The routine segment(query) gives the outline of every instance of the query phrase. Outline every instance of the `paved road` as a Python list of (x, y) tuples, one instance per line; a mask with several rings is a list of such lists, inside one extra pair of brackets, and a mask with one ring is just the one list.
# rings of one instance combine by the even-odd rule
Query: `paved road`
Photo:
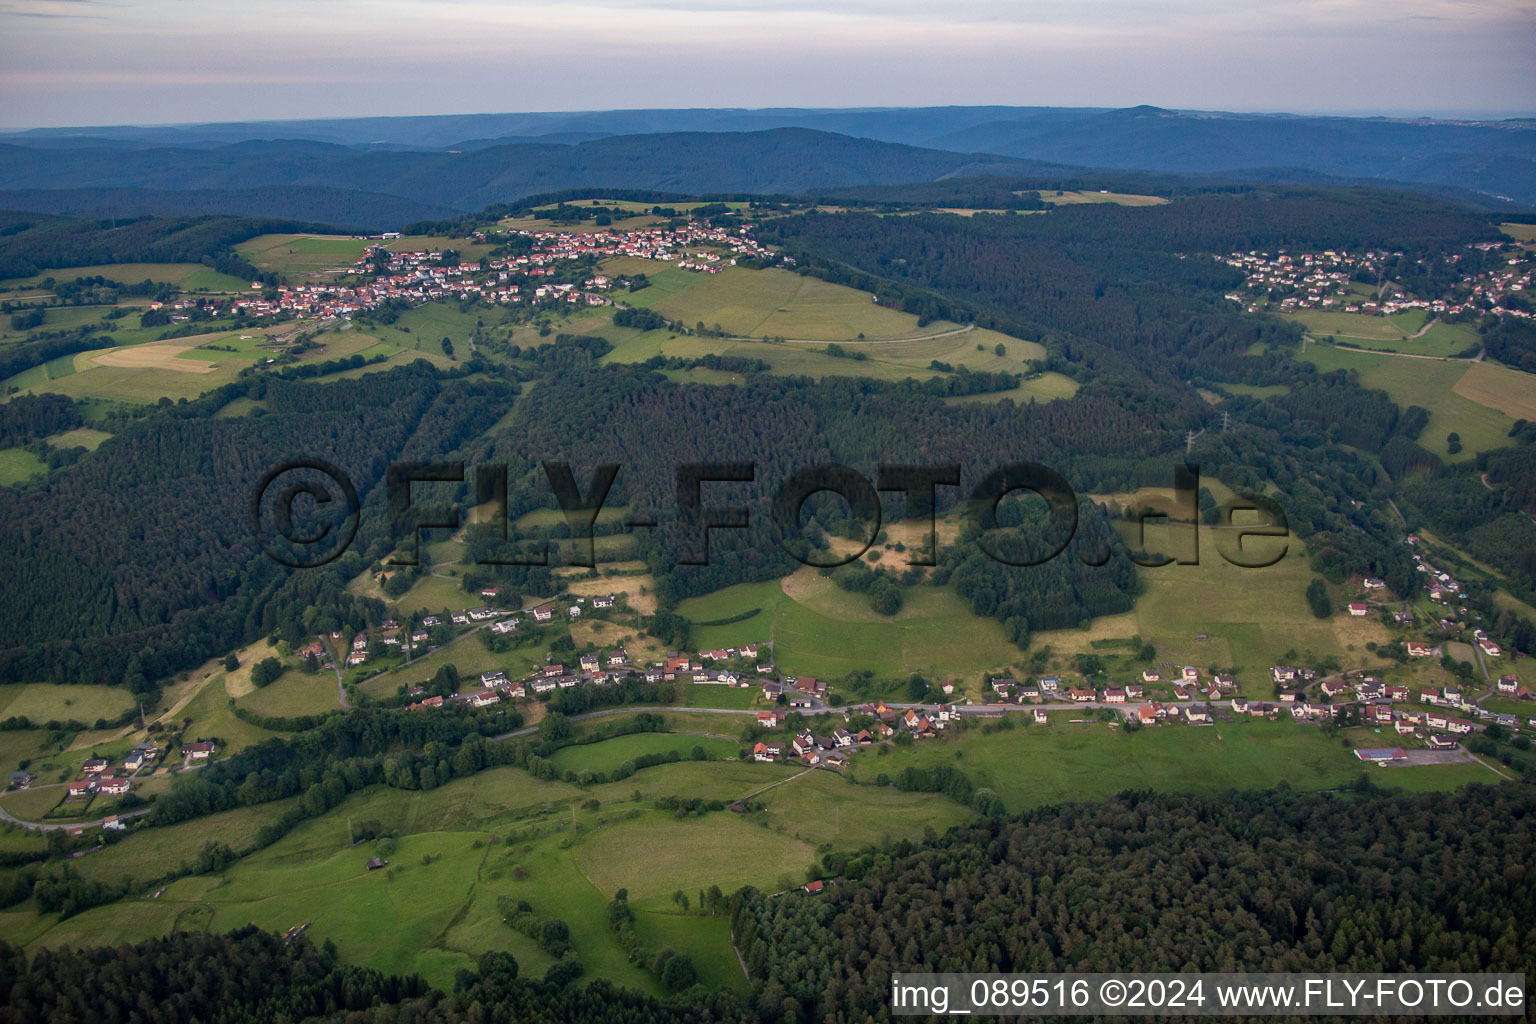
[[(81, 829), (98, 827), (104, 822), (105, 818), (92, 821), (61, 823), (50, 823), (32, 822), (16, 818), (0, 806), (0, 818), (7, 822), (32, 830), (43, 831), (51, 831), (63, 829)], [(139, 809), (123, 812), (116, 815), (119, 820), (137, 816), (147, 813), (151, 808), (145, 807)]]
[[(34, 822), (16, 818), (0, 806), (0, 819), (25, 828), (43, 831), (65, 829), (99, 827), (104, 818), (93, 821), (60, 823)], [(141, 808), (123, 812), (116, 815), (120, 820), (148, 813), (153, 807), (146, 806)], [(36, 790), (65, 787), (69, 783), (52, 783), (32, 786), (27, 790)], [(205, 761), (188, 767), (183, 767), (183, 771), (196, 770), (211, 762)]]
[[(384, 669), (359, 679), (356, 685), (360, 686), (377, 678), (405, 669), (416, 661), (449, 647), (493, 624), (490, 619), (473, 625), (468, 630), (456, 635), (442, 645), (426, 648), (423, 653), (412, 655), (405, 664)], [(347, 701), (341, 683), (339, 667), (334, 665), (338, 675), (338, 686), (342, 689), (341, 702), (344, 709), (352, 707)]]
[[(335, 674), (338, 692), (338, 699), (342, 710), (349, 710), (351, 705), (346, 693), (337, 650), (332, 650), (332, 666)], [(317, 640), (321, 641), (322, 647), (328, 647), (325, 638), (317, 635)]]

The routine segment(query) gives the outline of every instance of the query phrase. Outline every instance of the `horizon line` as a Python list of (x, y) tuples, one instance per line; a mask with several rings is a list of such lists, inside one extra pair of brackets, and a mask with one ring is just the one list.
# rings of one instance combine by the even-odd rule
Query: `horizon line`
[[(124, 122), (104, 124), (54, 124), (0, 125), (0, 133), (11, 134), (66, 131), (83, 132), (98, 130), (199, 128), (219, 126), (303, 124), (342, 121), (434, 119), (459, 117), (560, 116), (599, 114), (712, 111), (721, 113), (768, 114), (779, 112), (828, 113), (862, 113), (986, 108), (1005, 110), (1065, 110), (1111, 112), (1147, 107), (1180, 114), (1206, 114), (1262, 118), (1335, 118), (1355, 120), (1422, 121), (1473, 121), (1494, 123), (1507, 121), (1536, 120), (1536, 110), (1458, 110), (1434, 112), (1335, 110), (1251, 110), (1193, 107), (1165, 107), (1150, 103), (1136, 103), (1123, 106), (983, 103), (931, 105), (872, 105), (815, 107), (793, 106), (706, 106), (590, 108), (582, 107), (559, 110), (493, 110), (428, 113), (350, 114), (161, 122)], [(626, 134), (656, 134), (652, 132), (634, 132)]]

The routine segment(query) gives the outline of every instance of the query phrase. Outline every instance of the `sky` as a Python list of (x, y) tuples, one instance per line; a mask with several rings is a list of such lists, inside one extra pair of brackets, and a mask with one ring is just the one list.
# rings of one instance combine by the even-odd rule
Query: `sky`
[(824, 107), (977, 104), (1119, 107), (1145, 103), (1180, 109), (1444, 116), (1506, 116), (1536, 113), (1536, 2), (1529, 0), (780, 0), (25, 0), (0, 0), (0, 127), (174, 123), (373, 115), (691, 107)]

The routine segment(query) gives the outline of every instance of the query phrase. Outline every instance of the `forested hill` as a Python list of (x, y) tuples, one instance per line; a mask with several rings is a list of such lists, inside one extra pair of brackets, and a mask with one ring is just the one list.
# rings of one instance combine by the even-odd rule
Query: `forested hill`
[(173, 217), (220, 214), (238, 217), (295, 220), (328, 225), (351, 232), (376, 233), (408, 223), (456, 216), (457, 211), (447, 206), (358, 190), (316, 186), (273, 185), (247, 189), (150, 189), (136, 188), (30, 189), (0, 191), (0, 209), (56, 214), (78, 218)]
[(1417, 796), (1246, 794), (1204, 797), (1125, 794), (1102, 805), (1051, 807), (1010, 822), (953, 830), (932, 848), (907, 850), (892, 860), (873, 853), (827, 868), (868, 873), (863, 883), (833, 890), (828, 897), (744, 898), (735, 916), (736, 941), (755, 980), (759, 1008), (795, 1009), (802, 1020), (863, 1021), (886, 1007), (892, 970), (944, 972), (1183, 971), (1327, 972), (1530, 971), (1536, 968), (1536, 882), (1529, 867), (1536, 849), (1536, 791), (1528, 786), (1472, 787), (1454, 793)]
[[(623, 467), (614, 496), (654, 514), (661, 525), (642, 540), (663, 604), (737, 583), (778, 577), (797, 568), (772, 529), (771, 499), (794, 472), (829, 461), (851, 466), (873, 478), (878, 464), (960, 465), (962, 487), (938, 489), (946, 508), (993, 470), (1012, 461), (1031, 458), (1050, 465), (1086, 489), (1117, 490), (1136, 486), (1138, 470), (1171, 450), (1176, 438), (1159, 422), (1179, 410), (1106, 390), (1082, 394), (1072, 401), (1037, 405), (950, 405), (917, 383), (891, 385), (853, 378), (795, 379), (752, 377), (743, 387), (680, 386), (653, 372), (618, 365), (589, 370), (572, 367), (532, 389), (516, 408), (514, 428), (498, 446), (496, 456), (528, 468), (550, 459), (586, 466), (612, 461)], [(1113, 552), (1106, 563), (1088, 566), (1077, 554), (1019, 569), (982, 559), (965, 569), (947, 567), (979, 613), (1003, 620), (1021, 647), (1031, 630), (1070, 627), (1095, 616), (1129, 610), (1136, 585), (1134, 569), (1097, 506), (1084, 505), (1075, 545)], [(685, 564), (701, 556), (699, 529), (683, 520), (676, 508), (676, 470), (685, 463), (752, 462), (755, 480), (721, 493), (750, 508), (750, 528), (711, 532), (707, 565)], [(859, 532), (841, 512), (822, 509), (809, 534)], [(982, 569), (986, 580), (969, 577)]]
[(973, 217), (926, 215), (896, 219), (867, 214), (820, 215), (768, 221), (758, 234), (785, 247), (820, 275), (870, 291), (879, 290), (881, 278), (914, 289), (906, 309), (933, 318), (963, 319), (977, 314), (1005, 331), (1027, 337), (1043, 336), (1074, 358), (1095, 361), (1112, 350), (1115, 364), (1129, 359), (1146, 372), (1172, 371), (1187, 379), (1199, 365), (1242, 372), (1246, 350), (1277, 322), (1245, 315), (1224, 296), (1242, 277), (1210, 256), (1238, 251), (1283, 248), (1401, 249), (1416, 254), (1393, 272), (1410, 284), (1424, 273), (1416, 257), (1463, 248), (1469, 242), (1499, 237), (1484, 217), (1421, 196), (1353, 189), (1263, 189), (1191, 196), (1158, 207), (1132, 208), (1106, 204), (1055, 210), (1049, 216)]
[[(1536, 124), (1529, 119), (1487, 120), (1322, 116), (1169, 110), (1146, 105), (1120, 109), (986, 106), (922, 108), (625, 110), (339, 119), (149, 127), (133, 126), (36, 130), (0, 136), (0, 142), (52, 149), (185, 147), (206, 148), (253, 140), (304, 140), (342, 146), (472, 150), (512, 145), (562, 143), (616, 136), (656, 136), (672, 133), (747, 133), (796, 128), (958, 153), (980, 152), (1067, 165), (1201, 175), (1226, 174), (1251, 180), (1316, 181), (1322, 178), (1409, 182), (1477, 192), (1493, 203), (1536, 206)], [(857, 184), (851, 176), (833, 184)]]
[[(540, 142), (490, 146), (470, 151), (382, 151), (298, 141), (253, 141), (212, 148), (77, 146), (65, 150), (0, 144), (0, 191), (8, 190), (58, 190), (56, 210), (98, 205), (109, 197), (100, 190), (234, 190), (243, 192), (281, 186), (350, 190), (467, 212), (536, 193), (585, 186), (659, 189), (695, 193), (727, 192), (796, 193), (822, 186), (931, 180), (949, 175), (1059, 173), (1064, 169), (1033, 161), (926, 149), (797, 128), (761, 132), (687, 133), (621, 136), (571, 144)], [(28, 191), (25, 198), (32, 208), (41, 209), (49, 197), (41, 191)], [(292, 197), (318, 202), (309, 190)], [(424, 218), (404, 215), (400, 222)]]
[[(0, 488), (0, 572), (8, 582), (0, 616), (0, 678), (11, 681), (52, 678), (74, 682), (123, 683), (138, 691), (191, 664), (273, 632), (296, 639), (318, 615), (336, 624), (363, 622), (343, 584), (360, 569), (374, 519), (367, 514), (354, 549), (322, 570), (289, 571), (262, 552), (249, 524), (248, 503), (263, 473), (294, 458), (323, 456), (349, 474), (365, 500), (390, 461), (438, 457), (496, 421), (512, 401), (513, 388), (501, 380), (461, 381), (421, 361), (395, 370), (321, 384), (257, 377), (215, 390), (196, 400), (113, 425), (116, 435), (76, 466), (35, 489)], [(266, 414), (220, 419), (214, 415), (236, 397), (261, 401)]]
[(102, 220), (77, 219), (37, 213), (0, 211), (0, 279), (27, 276), (51, 269), (128, 262), (203, 262), (236, 276), (248, 276), (257, 271), (233, 255), (232, 246), (260, 234), (335, 230), (321, 225), (297, 221), (225, 216), (130, 217), (118, 214)]
[(524, 1024), (861, 1022), (886, 1018), (892, 971), (1189, 971), (1536, 972), (1536, 788), (1510, 784), (1415, 796), (1369, 790), (1320, 796), (1275, 792), (1201, 796), (1128, 793), (1098, 805), (1067, 805), (956, 829), (933, 841), (824, 856), (824, 871), (852, 879), (815, 897), (740, 891), (731, 898), (732, 935), (751, 977), (748, 995), (697, 986), (666, 1002), (583, 978), (563, 960), (540, 979), (522, 975), (513, 956), (487, 952), (472, 971), (461, 971), (451, 994), (429, 990), (418, 980), (340, 964), (334, 950), (242, 929), (225, 937), (187, 931), (116, 948), (23, 952), (0, 945), (1, 1024), (126, 1019), (150, 1007), (165, 1021), (310, 1020), (351, 1024), (500, 1022)]

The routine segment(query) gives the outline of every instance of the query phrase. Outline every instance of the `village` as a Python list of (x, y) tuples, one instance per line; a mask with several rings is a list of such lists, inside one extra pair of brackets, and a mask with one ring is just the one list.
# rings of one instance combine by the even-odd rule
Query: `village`
[[(1139, 677), (1117, 683), (1104, 672), (983, 675), (978, 693), (953, 680), (936, 681), (918, 700), (846, 700), (828, 680), (780, 672), (772, 641), (693, 651), (660, 650), (642, 635), (645, 657), (635, 655), (630, 635), (607, 645), (591, 645), (517, 675), (495, 668), (458, 681), (451, 691), (404, 684), (392, 701), (373, 694), (365, 700), (421, 713), (451, 707), (542, 704), (576, 687), (608, 688), (635, 682), (758, 691), (753, 695), (703, 703), (720, 713), (752, 716), (743, 734), (742, 758), (842, 771), (865, 748), (930, 740), (950, 729), (1018, 715), (1029, 725), (1049, 725), (1056, 715), (1071, 723), (1100, 723), (1123, 729), (1214, 726), (1240, 719), (1308, 723), (1330, 730), (1365, 728), (1392, 736), (1394, 745), (1354, 747), (1356, 758), (1377, 764), (1437, 763), (1436, 758), (1465, 758), (1462, 742), (1493, 724), (1512, 731), (1536, 726), (1536, 715), (1512, 714), (1510, 701), (1531, 702), (1536, 695), (1511, 672), (1495, 676), (1484, 666), (1488, 687), (1465, 675), (1451, 685), (1408, 685), (1383, 679), (1384, 670), (1271, 665), (1260, 696), (1243, 692), (1235, 671), (1162, 663), (1139, 669)], [(539, 645), (541, 627), (589, 619), (617, 621), (629, 614), (626, 594), (564, 594), (524, 608), (522, 599), (491, 583), (475, 592), (484, 605), (411, 614), (405, 623), (387, 618), (349, 637), (337, 631), (289, 650), (309, 672), (335, 673), (339, 686), (388, 677), (397, 669), (479, 631), (493, 652), (521, 640)], [(216, 736), (178, 741), (181, 764), (166, 764), (154, 738), (115, 758), (92, 755), (66, 787), (55, 814), (77, 818), (105, 799), (102, 829), (119, 832), (144, 803), (133, 792), (136, 780), (201, 767), (221, 754)], [(1505, 655), (1466, 608), (1466, 585), (1425, 557), (1418, 535), (1405, 536), (1417, 571), (1428, 578), (1423, 597), (1446, 611), (1426, 626), (1441, 639), (1398, 639), (1400, 663), (1442, 658), (1453, 638), (1473, 649), (1481, 661)], [(1337, 610), (1348, 619), (1377, 615), (1395, 631), (1416, 629), (1416, 617), (1380, 578), (1355, 579), (1358, 597)], [(11, 789), (26, 789), (35, 779), (24, 770), (11, 777)], [(1501, 698), (1497, 711), (1481, 706), (1488, 697)]]
[[(953, 724), (995, 719), (1012, 712), (1025, 713), (1032, 724), (1048, 724), (1052, 713), (1081, 713), (1130, 728), (1213, 725), (1239, 717), (1274, 721), (1285, 715), (1298, 722), (1384, 728), (1430, 751), (1455, 751), (1462, 737), (1493, 721), (1511, 728), (1519, 724), (1513, 715), (1489, 713), (1454, 687), (1413, 690), (1404, 684), (1387, 684), (1375, 673), (1347, 672), (1331, 678), (1312, 668), (1273, 665), (1268, 672), (1274, 700), (1260, 700), (1240, 693), (1238, 679), (1230, 672), (1208, 671), (1192, 665), (1145, 669), (1138, 680), (1115, 685), (1091, 676), (1072, 681), (1057, 673), (1019, 680), (1010, 675), (989, 677), (981, 701), (964, 698), (939, 703), (882, 701), (845, 705), (824, 679), (782, 675), (775, 666), (771, 642), (692, 652), (669, 651), (664, 659), (639, 666), (622, 646), (581, 654), (574, 665), (552, 662), (516, 680), (499, 671), (479, 675), (477, 689), (452, 695), (422, 696), (419, 688), (411, 694), (410, 711), (436, 709), (458, 702), (480, 709), (506, 701), (536, 701), (577, 686), (607, 686), (629, 679), (760, 689), (765, 710), (754, 710), (755, 724), (764, 734), (789, 728), (787, 737), (757, 737), (750, 756), (759, 762), (796, 761), (811, 767), (844, 768), (857, 750), (905, 736), (917, 741), (933, 738)], [(493, 618), (491, 632), (515, 633), (521, 615), (545, 623), (563, 613), (552, 603), (517, 613), (484, 608), (451, 613), (458, 626)], [(1511, 674), (1497, 682), (1495, 691), (1524, 701), (1534, 696)], [(1401, 748), (1361, 748), (1361, 759), (1382, 762), (1409, 758)], [(347, 659), (356, 665), (367, 660), (368, 637), (360, 633)], [(1439, 653), (1428, 644), (1409, 641), (1410, 657)], [(593, 611), (613, 607), (611, 595), (591, 598)], [(942, 682), (934, 688), (946, 698), (957, 695), (955, 682)], [(574, 603), (562, 611), (569, 618), (581, 617), (584, 607)], [(1428, 708), (1402, 707), (1416, 699)], [(834, 725), (802, 726), (810, 720)], [(425, 643), (425, 632), (411, 639)]]
[[(72, 816), (83, 814), (99, 799), (111, 800), (113, 809), (126, 811), (139, 807), (141, 802), (132, 797), (134, 783), (170, 768), (161, 762), (163, 752), (154, 741), (144, 741), (132, 748), (117, 766), (107, 757), (90, 757), (82, 763), (80, 777), (67, 783), (62, 804)], [(209, 740), (182, 742), (180, 749), (183, 770), (207, 763), (219, 752), (217, 742)], [(102, 816), (100, 827), (106, 831), (123, 831), (127, 826), (124, 819), (132, 814), (113, 813)], [(25, 769), (11, 773), (9, 785), (12, 790), (28, 789), (37, 779)]]
[(714, 274), (742, 259), (775, 260), (779, 257), (751, 237), (751, 224), (734, 229), (691, 223), (679, 228), (654, 228), (576, 233), (519, 230), (490, 237), (482, 230), (474, 236), (481, 241), (524, 240), (511, 248), (527, 250), (477, 261), (448, 262), (444, 250), (393, 252), (387, 246), (389, 235), (370, 245), (349, 269), (350, 276), (371, 279), (366, 283), (285, 284), (265, 290), (259, 281), (251, 285), (252, 294), (223, 299), (180, 299), (168, 304), (151, 303), (150, 310), (166, 309), (174, 320), (186, 320), (199, 303), (208, 311), (258, 319), (343, 320), (392, 302), (413, 306), (446, 299), (473, 299), (505, 306), (527, 306), (557, 302), (591, 306), (611, 304), (605, 293), (629, 283), (599, 273), (577, 274), (578, 281), (554, 281), (569, 262), (585, 260), (580, 266), (619, 257), (653, 261), (697, 273)]
[[(1436, 316), (1488, 315), (1528, 318), (1532, 315), (1522, 304), (1506, 304), (1506, 299), (1531, 287), (1533, 269), (1527, 257), (1509, 257), (1502, 268), (1489, 272), (1467, 271), (1454, 287), (1465, 294), (1455, 297), (1420, 298), (1407, 296), (1400, 287), (1387, 282), (1380, 285), (1374, 298), (1358, 289), (1366, 281), (1381, 282), (1386, 259), (1404, 254), (1369, 250), (1357, 253), (1329, 250), (1313, 253), (1289, 253), (1283, 250), (1272, 255), (1264, 252), (1232, 253), (1218, 259), (1243, 273), (1248, 294), (1230, 293), (1225, 298), (1244, 304), (1247, 312), (1259, 312), (1266, 303), (1275, 303), (1281, 312), (1307, 308), (1385, 316), (1417, 309)], [(1477, 243), (1474, 248), (1484, 251), (1500, 248), (1499, 243)], [(1454, 253), (1446, 257), (1447, 262), (1459, 265), (1462, 256)]]

